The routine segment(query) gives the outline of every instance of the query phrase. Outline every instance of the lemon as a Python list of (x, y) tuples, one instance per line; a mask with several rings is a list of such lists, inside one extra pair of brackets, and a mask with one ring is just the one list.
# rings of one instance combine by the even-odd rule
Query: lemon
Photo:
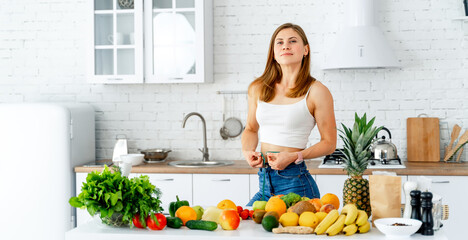
[(315, 214), (318, 218), (319, 220), (319, 224), (327, 215), (327, 213), (323, 212), (316, 212)]
[(319, 218), (312, 212), (305, 212), (301, 214), (299, 218), (299, 225), (301, 226), (305, 226), (309, 227), (314, 228), (319, 224)]
[(283, 227), (290, 226), (297, 226), (298, 224), (299, 217), (296, 213), (292, 212), (288, 212), (283, 214), (282, 214), (279, 220), (279, 221)]

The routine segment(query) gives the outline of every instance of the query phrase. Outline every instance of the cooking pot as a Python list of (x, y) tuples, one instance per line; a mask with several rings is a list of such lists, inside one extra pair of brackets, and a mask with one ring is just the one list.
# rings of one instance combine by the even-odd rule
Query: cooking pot
[[(391, 142), (391, 134), (389, 130), (384, 127), (377, 133), (376, 137), (377, 139), (374, 143), (371, 148), (371, 152), (373, 153), (373, 158), (379, 160), (384, 163), (385, 163), (390, 160), (397, 159), (398, 159), (397, 150), (396, 146)], [(379, 139), (378, 134), (378, 133), (383, 130), (384, 130), (388, 133), (389, 139), (388, 141), (385, 136), (380, 137)]]
[(152, 149), (140, 150), (141, 153), (144, 154), (144, 158), (146, 163), (163, 162), (164, 162), (169, 152), (171, 152), (171, 150), (170, 149), (158, 148), (154, 148), (156, 149)]

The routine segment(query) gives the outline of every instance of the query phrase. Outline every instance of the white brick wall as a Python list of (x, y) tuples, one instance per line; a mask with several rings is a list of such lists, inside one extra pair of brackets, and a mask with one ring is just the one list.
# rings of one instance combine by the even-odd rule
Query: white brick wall
[[(116, 134), (126, 134), (129, 139), (130, 150), (135, 151), (140, 148), (165, 147), (173, 149), (171, 159), (196, 159), (202, 156), (197, 149), (202, 146), (202, 124), (196, 117), (189, 119), (185, 128), (181, 127), (183, 116), (189, 112), (196, 111), (204, 115), (207, 122), (208, 146), (213, 159), (241, 159), (240, 138), (224, 141), (218, 133), (223, 121), (222, 107), (223, 96), (215, 93), (221, 90), (245, 90), (250, 82), (263, 72), (269, 39), (275, 28), (285, 22), (293, 22), (302, 26), (308, 35), (311, 46), (313, 76), (329, 87), (334, 97), (337, 122), (352, 123), (355, 111), (377, 116), (377, 123), (389, 127), (402, 157), (406, 156), (406, 118), (426, 113), (448, 123), (450, 128), (457, 123), (468, 129), (468, 22), (451, 20), (463, 15), (462, 0), (376, 0), (378, 12), (376, 19), (402, 64), (403, 69), (391, 69), (323, 71), (319, 68), (322, 62), (324, 50), (332, 41), (340, 26), (344, 10), (344, 0), (295, 1), (265, 0), (214, 0), (214, 84), (161, 84), (109, 85), (87, 84), (85, 77), (85, 46), (86, 0), (59, 0), (25, 1), (4, 0), (0, 12), (0, 102), (52, 102), (56, 101), (75, 102), (87, 102), (95, 106), (97, 117), (97, 158), (111, 158)], [(238, 102), (232, 111), (228, 106), (226, 117), (233, 115), (246, 121), (246, 103), (244, 95), (234, 95)], [(319, 135), (316, 128), (311, 137), (312, 142), (318, 141)]]

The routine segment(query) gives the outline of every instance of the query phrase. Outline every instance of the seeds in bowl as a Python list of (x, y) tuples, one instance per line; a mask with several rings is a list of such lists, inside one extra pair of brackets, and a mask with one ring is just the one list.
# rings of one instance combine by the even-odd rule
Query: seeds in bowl
[(394, 224), (389, 224), (389, 226), (411, 226), (411, 225), (403, 223), (392, 223)]

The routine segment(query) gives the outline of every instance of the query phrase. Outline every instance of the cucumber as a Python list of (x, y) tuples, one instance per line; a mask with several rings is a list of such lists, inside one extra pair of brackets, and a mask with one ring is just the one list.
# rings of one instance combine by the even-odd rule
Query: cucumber
[(180, 218), (176, 217), (168, 217), (166, 218), (167, 220), (167, 226), (171, 228), (177, 228), (177, 229), (181, 227), (183, 224), (182, 220)]
[(217, 223), (213, 221), (199, 220), (190, 220), (186, 222), (186, 226), (190, 229), (202, 230), (213, 231), (217, 229), (218, 225)]

